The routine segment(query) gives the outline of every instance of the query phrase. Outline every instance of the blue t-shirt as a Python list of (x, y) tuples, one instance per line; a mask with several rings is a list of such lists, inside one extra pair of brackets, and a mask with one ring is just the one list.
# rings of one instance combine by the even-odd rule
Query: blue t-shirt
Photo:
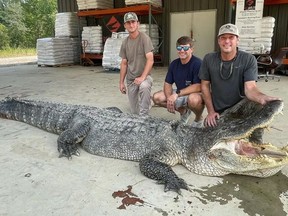
[(189, 85), (191, 84), (200, 83), (201, 81), (198, 76), (200, 68), (202, 61), (201, 59), (193, 55), (189, 62), (185, 64), (181, 64), (180, 58), (175, 59), (170, 65), (165, 79), (165, 83), (166, 82), (170, 84), (176, 83), (175, 84), (178, 90), (184, 89), (185, 88)]

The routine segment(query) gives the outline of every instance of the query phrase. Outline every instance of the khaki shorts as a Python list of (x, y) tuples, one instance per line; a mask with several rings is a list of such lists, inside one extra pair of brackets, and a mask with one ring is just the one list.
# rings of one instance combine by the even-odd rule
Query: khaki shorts
[[(188, 96), (180, 96), (182, 97), (178, 97), (175, 102), (175, 108), (178, 109), (180, 107), (187, 107)], [(176, 93), (176, 89), (172, 91), (174, 92), (175, 93)]]

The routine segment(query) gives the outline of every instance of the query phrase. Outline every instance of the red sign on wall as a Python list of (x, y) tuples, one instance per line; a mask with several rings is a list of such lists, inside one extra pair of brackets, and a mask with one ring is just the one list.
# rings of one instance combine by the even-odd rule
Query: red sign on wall
[(111, 32), (117, 32), (120, 27), (121, 27), (121, 23), (119, 23), (119, 21), (113, 16), (112, 16), (106, 25), (106, 26), (110, 31)]

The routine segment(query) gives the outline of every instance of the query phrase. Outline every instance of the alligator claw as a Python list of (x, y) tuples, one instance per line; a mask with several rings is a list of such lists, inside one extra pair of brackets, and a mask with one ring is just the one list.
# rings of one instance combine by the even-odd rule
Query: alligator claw
[(72, 145), (67, 144), (65, 145), (63, 144), (58, 146), (58, 150), (60, 154), (59, 153), (59, 158), (63, 157), (67, 157), (69, 161), (70, 160), (72, 159), (72, 155), (79, 156), (80, 156), (80, 152), (77, 147), (76, 144)]
[(183, 189), (188, 190), (188, 187), (186, 183), (183, 179), (178, 179), (181, 181), (171, 184), (172, 183), (167, 183), (165, 186), (164, 191), (166, 192), (167, 190), (171, 190), (177, 192), (180, 196), (181, 194), (181, 190), (179, 189)]
[(140, 166), (140, 171), (146, 176), (157, 181), (158, 184), (164, 184), (164, 191), (166, 192), (171, 190), (176, 192), (181, 195), (181, 189), (189, 190), (188, 186), (185, 181), (181, 178), (180, 179), (172, 169), (171, 166), (160, 161), (155, 160), (155, 155), (157, 156), (162, 154), (166, 150), (164, 149), (159, 154), (159, 150), (153, 152), (146, 155), (141, 159), (139, 164)]
[(159, 180), (156, 182), (159, 184), (164, 184), (164, 192), (170, 191), (174, 191), (178, 193), (180, 196), (181, 194), (181, 189), (189, 190), (187, 183), (182, 179), (180, 178), (173, 178), (175, 179), (171, 179), (167, 181), (163, 180), (165, 179)]
[(80, 155), (80, 151), (78, 149), (72, 154), (79, 157)]

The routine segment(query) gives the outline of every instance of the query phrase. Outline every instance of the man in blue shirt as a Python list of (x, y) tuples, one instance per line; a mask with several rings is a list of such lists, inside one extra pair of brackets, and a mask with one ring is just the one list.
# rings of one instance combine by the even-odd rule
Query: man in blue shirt
[[(190, 117), (191, 111), (195, 114), (195, 119), (191, 126), (198, 127), (202, 127), (202, 115), (204, 107), (204, 103), (200, 91), (200, 84), (201, 82), (198, 76), (202, 60), (197, 57), (193, 55), (193, 42), (191, 38), (186, 36), (182, 36), (177, 40), (176, 47), (178, 54), (179, 58), (175, 59), (170, 65), (166, 76), (163, 90), (156, 92), (153, 96), (153, 100), (154, 104), (163, 107), (167, 108), (167, 112), (175, 113), (176, 111), (180, 113), (181, 123), (187, 124)], [(174, 82), (176, 86), (176, 89), (173, 89)]]

